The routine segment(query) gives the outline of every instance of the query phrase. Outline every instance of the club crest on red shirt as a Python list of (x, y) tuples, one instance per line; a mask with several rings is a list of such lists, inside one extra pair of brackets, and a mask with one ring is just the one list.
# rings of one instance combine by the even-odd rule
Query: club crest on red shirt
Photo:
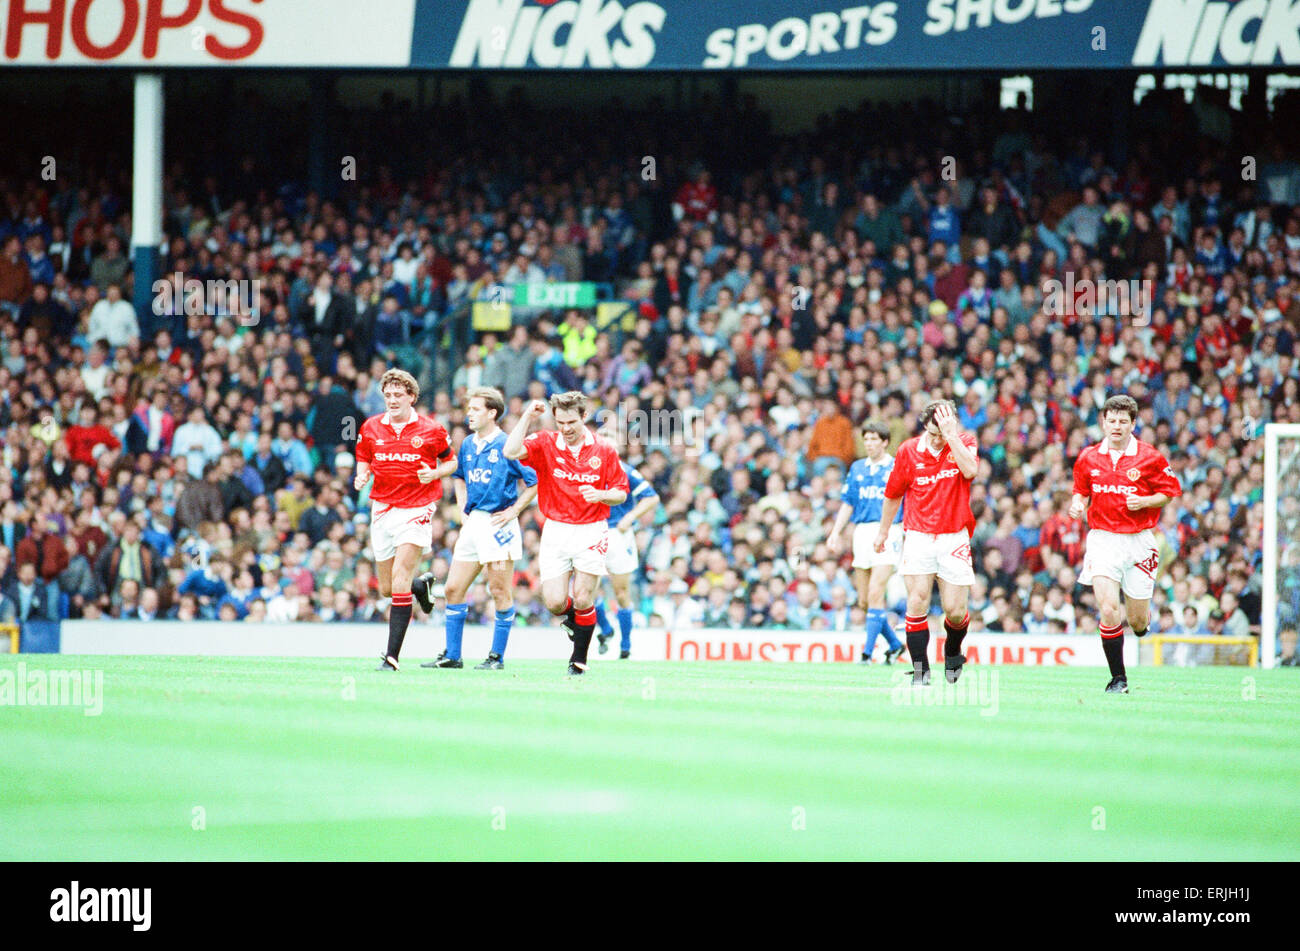
[(1128, 470), (1126, 474), (1131, 481), (1137, 481), (1140, 475), (1140, 470), (1136, 467)]
[(594, 470), (599, 469), (601, 465), (601, 461), (600, 457), (596, 456), (590, 459), (590, 467)]
[(421, 448), (424, 442), (424, 440), (419, 435), (412, 437), (411, 442), (412, 448), (417, 449)]

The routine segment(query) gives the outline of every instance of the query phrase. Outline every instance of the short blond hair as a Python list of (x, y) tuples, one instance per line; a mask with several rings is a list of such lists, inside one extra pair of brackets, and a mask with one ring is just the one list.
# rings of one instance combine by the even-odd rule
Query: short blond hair
[(503, 393), (496, 388), (484, 386), (478, 386), (469, 389), (465, 395), (466, 407), (472, 399), (478, 398), (484, 400), (485, 407), (496, 412), (496, 422), (500, 423), (504, 417), (506, 405)]
[(413, 375), (406, 371), (396, 368), (392, 368), (385, 372), (380, 383), (380, 394), (384, 392), (390, 384), (396, 384), (411, 394), (413, 400), (418, 399), (420, 390), (418, 382)]

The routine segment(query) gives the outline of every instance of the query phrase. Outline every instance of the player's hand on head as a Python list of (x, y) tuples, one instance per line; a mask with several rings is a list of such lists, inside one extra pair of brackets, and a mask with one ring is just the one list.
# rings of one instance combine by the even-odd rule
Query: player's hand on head
[(952, 408), (945, 405), (940, 405), (935, 412), (935, 421), (943, 436), (948, 437), (956, 433), (958, 428), (958, 423), (956, 415)]

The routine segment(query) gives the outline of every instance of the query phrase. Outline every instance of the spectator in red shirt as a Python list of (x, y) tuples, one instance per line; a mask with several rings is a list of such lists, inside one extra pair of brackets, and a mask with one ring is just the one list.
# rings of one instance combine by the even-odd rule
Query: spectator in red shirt
[(121, 448), (121, 443), (106, 426), (98, 424), (97, 413), (93, 406), (87, 405), (81, 408), (79, 425), (69, 427), (65, 438), (73, 461), (82, 462), (93, 467), (95, 464), (94, 447), (101, 444), (113, 449)]
[(78, 549), (78, 553), (84, 556), (93, 564), (99, 553), (109, 543), (109, 537), (103, 529), (92, 523), (89, 509), (80, 509), (75, 518), (72, 536), (76, 541)]
[(21, 240), (16, 236), (12, 235), (5, 239), (0, 255), (0, 304), (4, 304), (17, 317), (19, 312), (19, 306), (32, 296), (33, 283), (29, 269), (21, 253)]
[(934, 289), (934, 296), (944, 302), (951, 312), (957, 308), (959, 298), (969, 285), (970, 267), (964, 263), (953, 265), (942, 252), (933, 252), (931, 259), (931, 266), (935, 276)]
[(1196, 340), (1196, 350), (1198, 358), (1202, 359), (1208, 356), (1214, 360), (1216, 367), (1222, 367), (1229, 359), (1231, 346), (1234, 341), (1232, 335), (1217, 313), (1206, 316)]
[(40, 579), (52, 583), (69, 564), (69, 555), (58, 532), (59, 524), (42, 511), (33, 518), (29, 534), (17, 543), (16, 555), (16, 565), (34, 564)]
[(714, 224), (717, 220), (718, 199), (716, 190), (710, 183), (710, 174), (706, 169), (701, 169), (695, 174), (693, 182), (688, 182), (679, 189), (673, 203), (674, 220), (680, 221), (686, 218), (696, 222)]
[(1055, 498), (1054, 513), (1045, 520), (1041, 529), (1040, 544), (1045, 549), (1061, 554), (1072, 567), (1080, 564), (1084, 549), (1084, 521), (1080, 518), (1070, 518), (1067, 509), (1069, 498), (1067, 493), (1057, 492)]

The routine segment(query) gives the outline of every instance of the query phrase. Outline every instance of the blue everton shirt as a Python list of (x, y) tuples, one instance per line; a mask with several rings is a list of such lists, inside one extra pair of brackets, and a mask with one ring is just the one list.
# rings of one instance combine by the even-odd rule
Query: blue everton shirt
[[(865, 458), (856, 460), (850, 467), (843, 492), (842, 501), (852, 506), (851, 520), (855, 525), (880, 521), (885, 496), (884, 491), (894, 463), (893, 457), (886, 455), (877, 463), (871, 463)], [(903, 507), (901, 504), (893, 522), (900, 523), (903, 517)]]
[(517, 481), (522, 478), (527, 486), (537, 485), (537, 476), (533, 469), (516, 460), (507, 459), (503, 450), (508, 435), (499, 429), (490, 440), (481, 441), (472, 433), (462, 442), (458, 454), (458, 466), (453, 476), (466, 482), (466, 514), (479, 509), (493, 514), (509, 507), (517, 501), (518, 495)]
[(949, 245), (959, 242), (961, 233), (959, 215), (953, 205), (941, 206), (935, 204), (930, 211), (929, 222), (929, 242), (942, 241)]
[(652, 485), (633, 467), (629, 466), (626, 462), (621, 462), (622, 466), (629, 482), (629, 492), (624, 502), (617, 506), (611, 507), (608, 519), (609, 525), (616, 526), (635, 506), (643, 498), (657, 495)]

